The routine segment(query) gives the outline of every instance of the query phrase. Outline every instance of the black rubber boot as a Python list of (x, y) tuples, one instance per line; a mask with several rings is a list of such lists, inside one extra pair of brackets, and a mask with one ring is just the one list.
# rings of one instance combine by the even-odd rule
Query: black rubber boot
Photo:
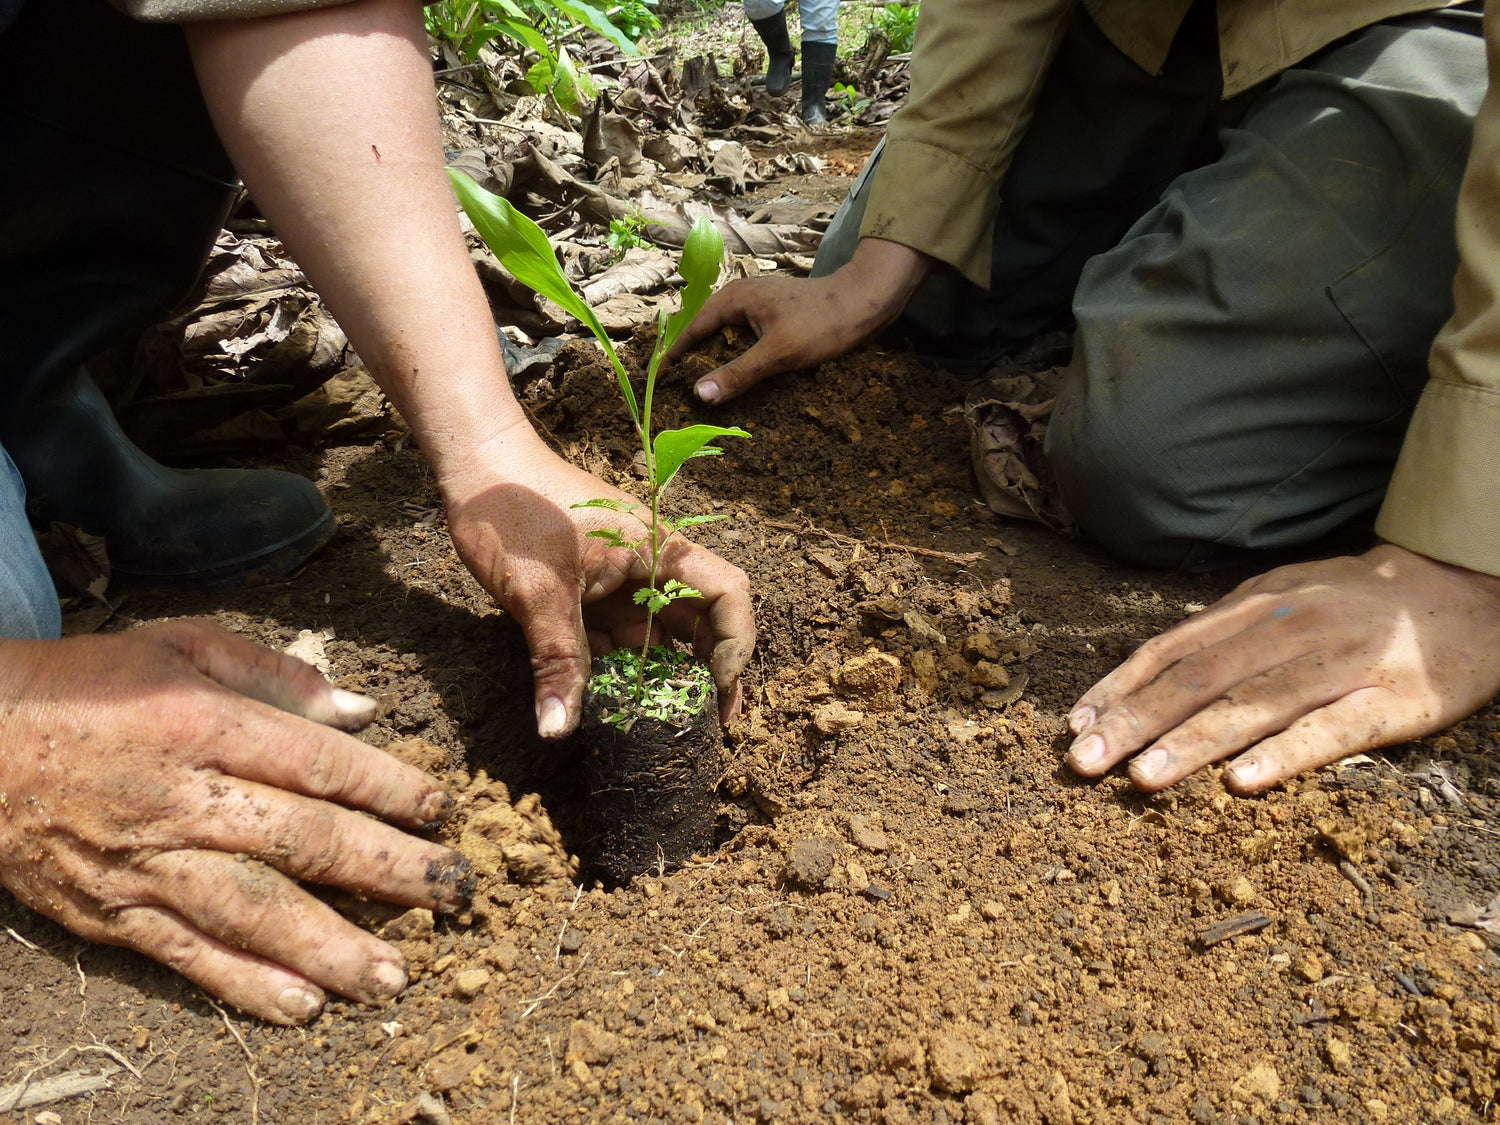
[[(179, 589), (282, 578), (333, 537), (334, 518), (317, 488), (303, 477), (279, 471), (177, 470), (160, 465), (127, 439), (84, 366), (103, 350), (162, 319), (193, 287), (235, 190), (234, 173), (202, 105), (179, 28), (135, 23), (99, 0), (29, 2), (0, 41), (0, 150), (7, 153), (7, 172), (0, 180), (0, 440), (21, 472), (35, 520), (60, 521), (103, 536), (115, 581)], [(87, 153), (88, 175), (69, 169), (79, 153)]]
[(820, 125), (828, 123), (828, 115), (825, 98), (832, 82), (838, 44), (832, 43), (803, 41), (802, 46), (803, 65), (802, 70), (801, 115), (803, 122), (809, 125)]
[(768, 93), (774, 96), (782, 96), (790, 88), (795, 52), (790, 40), (784, 8), (775, 15), (751, 22), (767, 49), (768, 59), (765, 87)]

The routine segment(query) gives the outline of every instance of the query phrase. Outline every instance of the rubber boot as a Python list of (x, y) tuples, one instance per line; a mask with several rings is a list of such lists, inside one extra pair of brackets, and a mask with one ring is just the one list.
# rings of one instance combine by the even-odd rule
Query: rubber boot
[(825, 99), (832, 82), (837, 49), (837, 43), (803, 41), (802, 46), (803, 65), (802, 69), (801, 118), (807, 125), (822, 125), (828, 122), (828, 113)]
[(795, 52), (790, 39), (784, 8), (772, 16), (750, 22), (767, 48), (768, 60), (765, 82), (766, 91), (773, 96), (782, 96), (790, 88)]
[[(0, 178), (0, 441), (21, 471), (35, 522), (61, 521), (104, 537), (113, 580), (125, 585), (199, 589), (286, 576), (333, 536), (334, 517), (316, 487), (303, 477), (281, 471), (177, 470), (159, 464), (128, 440), (84, 367), (93, 356), (166, 316), (192, 289), (235, 191), (235, 175), (202, 105), (179, 28), (137, 23), (92, 0), (49, 0), (25, 5), (0, 42), (0, 151), (7, 152), (7, 174)], [(88, 153), (88, 175), (68, 171), (78, 153)], [(64, 62), (54, 48), (59, 41), (70, 45)]]

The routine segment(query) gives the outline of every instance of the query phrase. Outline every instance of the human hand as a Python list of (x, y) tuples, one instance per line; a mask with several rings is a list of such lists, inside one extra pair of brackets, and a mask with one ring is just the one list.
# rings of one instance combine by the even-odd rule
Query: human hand
[[(478, 469), (452, 471), (442, 480), (451, 535), (459, 555), (478, 580), (521, 625), (532, 655), (538, 733), (550, 739), (576, 730), (592, 656), (645, 642), (645, 611), (631, 597), (648, 582), (648, 567), (640, 554), (587, 535), (592, 530), (629, 528), (634, 517), (605, 509), (572, 507), (595, 498), (639, 502), (562, 459), (531, 434), (524, 453), (513, 444), (507, 446), (505, 483), (484, 472), (482, 454), (474, 459)], [(698, 590), (703, 597), (675, 600), (655, 618), (659, 630), (691, 645), (698, 658), (709, 661), (725, 722), (737, 715), (741, 702), (740, 678), (755, 643), (755, 626), (747, 577), (740, 569), (680, 535), (673, 535), (662, 551), (658, 581), (675, 578)]]
[(1238, 753), (1223, 773), (1227, 788), (1246, 795), (1357, 752), (1412, 739), (1444, 728), (1477, 710), (1500, 690), (1500, 579), (1441, 563), (1390, 544), (1382, 544), (1364, 555), (1286, 566), (1246, 582), (1212, 607), (1148, 642), (1079, 700), (1068, 719), (1076, 738), (1067, 756), (1068, 765), (1081, 774), (1097, 777), (1131, 754), (1130, 777), (1138, 788), (1157, 792), (1205, 765)]
[(759, 277), (733, 281), (711, 297), (667, 354), (675, 360), (728, 324), (748, 324), (759, 341), (739, 357), (701, 378), (694, 388), (699, 398), (710, 405), (729, 401), (767, 377), (790, 370), (808, 368), (845, 354), (874, 337), (898, 317), (918, 284), (926, 276), (929, 260), (917, 251), (893, 242), (868, 237), (860, 241), (850, 261), (829, 275), (816, 278)]
[(50, 641), (0, 641), (0, 880), (18, 899), (90, 941), (125, 946), (158, 960), (233, 1005), (277, 1024), (303, 1023), (322, 1010), (325, 988), (366, 1003), (387, 1000), (401, 991), (408, 977), (398, 951), (345, 920), (292, 881), (303, 879), (402, 904), (450, 910), (463, 902), (471, 877), (463, 857), (350, 809), (418, 829), (445, 819), (453, 802), (436, 780), (345, 734), (374, 718), (374, 701), (333, 687), (309, 666), (202, 621), (180, 621), (119, 634)]

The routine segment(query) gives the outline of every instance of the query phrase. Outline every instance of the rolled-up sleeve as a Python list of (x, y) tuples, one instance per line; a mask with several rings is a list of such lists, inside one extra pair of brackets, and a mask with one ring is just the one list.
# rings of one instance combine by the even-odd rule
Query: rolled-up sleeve
[(1411, 421), (1376, 528), (1385, 539), (1426, 556), (1488, 574), (1500, 575), (1500, 90), (1493, 77), (1500, 72), (1500, 7), (1486, 12), (1485, 29), (1491, 85), (1476, 122), (1473, 145), (1458, 204), (1457, 235), (1460, 263), (1454, 284), (1455, 312), (1435, 340), (1430, 357), (1430, 378)]
[(988, 287), (994, 222), (999, 203), (998, 186), (1034, 110), (1036, 96), (1076, 5), (1075, 0), (924, 0), (917, 27), (910, 98), (888, 125), (885, 148), (873, 182), (860, 234), (905, 244), (955, 267), (977, 285)]

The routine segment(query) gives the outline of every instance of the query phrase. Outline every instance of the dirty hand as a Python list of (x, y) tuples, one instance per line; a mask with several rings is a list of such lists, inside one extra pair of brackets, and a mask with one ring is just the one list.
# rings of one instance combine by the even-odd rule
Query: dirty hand
[(1237, 754), (1223, 773), (1227, 788), (1246, 795), (1354, 753), (1408, 740), (1445, 728), (1476, 710), (1500, 691), (1500, 579), (1438, 562), (1387, 543), (1363, 555), (1287, 566), (1249, 581), (1213, 606), (1149, 642), (1079, 699), (1068, 719), (1076, 738), (1066, 761), (1079, 774), (1100, 775), (1131, 754), (1130, 779), (1150, 792), (1171, 785), (1204, 765)]
[(359, 808), (407, 827), (425, 827), (446, 817), (452, 801), (433, 779), (346, 734), (374, 717), (374, 701), (332, 687), (311, 667), (205, 622), (181, 621), (120, 634), (49, 641), (0, 641), (0, 880), (18, 899), (89, 940), (129, 947), (165, 964), (242, 1010), (280, 1024), (302, 1023), (322, 1010), (325, 989), (368, 1003), (395, 997), (407, 980), (399, 952), (343, 919), (292, 881), (304, 879), (407, 905), (452, 910), (466, 893), (467, 864), (452, 852), (354, 811)]
[[(525, 634), (533, 665), (538, 732), (544, 737), (560, 737), (577, 729), (592, 656), (644, 642), (645, 609), (633, 603), (632, 594), (647, 584), (648, 567), (639, 553), (587, 536), (594, 529), (619, 529), (631, 540), (644, 533), (630, 514), (572, 506), (595, 498), (639, 502), (557, 456), (534, 435), (528, 435), (524, 453), (511, 446), (506, 452), (506, 481), (482, 473), (452, 470), (441, 479), (453, 543), (464, 563), (503, 608), (517, 619)], [(702, 598), (674, 601), (655, 621), (672, 636), (687, 643), (711, 665), (725, 721), (739, 712), (740, 678), (755, 643), (755, 626), (747, 576), (738, 568), (680, 535), (673, 535), (662, 554), (659, 581), (675, 578), (700, 591)]]
[(899, 243), (864, 237), (849, 262), (831, 274), (816, 278), (748, 278), (734, 281), (712, 296), (668, 353), (673, 360), (729, 324), (749, 325), (759, 341), (742, 355), (700, 379), (694, 389), (700, 399), (712, 405), (728, 401), (768, 377), (790, 370), (808, 368), (851, 351), (894, 322), (927, 272), (929, 258)]

